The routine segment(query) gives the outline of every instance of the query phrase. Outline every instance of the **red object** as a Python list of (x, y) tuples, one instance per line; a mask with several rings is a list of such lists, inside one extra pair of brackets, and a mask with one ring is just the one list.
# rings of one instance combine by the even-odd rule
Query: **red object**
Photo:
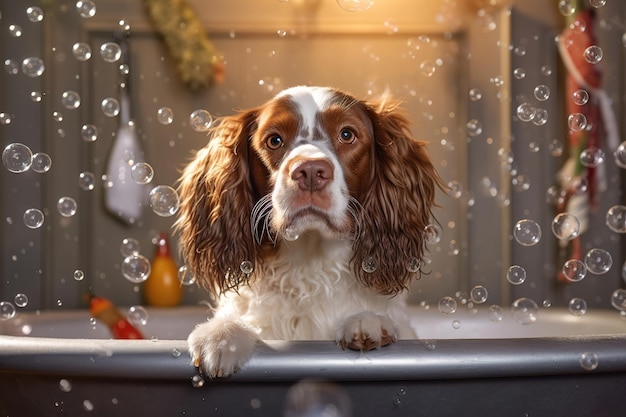
[(142, 339), (144, 338), (141, 332), (134, 327), (124, 316), (119, 313), (111, 301), (105, 298), (94, 296), (90, 298), (90, 311), (93, 316), (107, 325), (115, 339)]

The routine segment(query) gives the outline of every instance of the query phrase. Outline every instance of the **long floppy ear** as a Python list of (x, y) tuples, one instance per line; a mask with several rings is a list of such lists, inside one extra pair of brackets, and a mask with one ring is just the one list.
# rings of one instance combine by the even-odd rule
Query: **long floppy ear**
[(414, 139), (410, 132), (408, 120), (397, 103), (384, 96), (379, 103), (366, 105), (374, 130), (374, 152), (370, 187), (361, 202), (363, 207), (360, 223), (360, 233), (354, 244), (353, 267), (360, 282), (382, 294), (396, 294), (408, 287), (412, 278), (421, 273), (421, 266), (425, 248), (424, 228), (433, 221), (432, 208), (437, 187), (446, 189), (425, 149), (425, 143)]
[(227, 290), (235, 288), (247, 279), (247, 274), (241, 271), (241, 265), (244, 260), (255, 264), (256, 253), (250, 225), (250, 214), (255, 201), (255, 192), (250, 173), (249, 152), (249, 141), (256, 124), (256, 110), (251, 110), (237, 115), (220, 119), (210, 133), (209, 143), (199, 151), (183, 171), (180, 179), (178, 190), (181, 201), (178, 218), (175, 227), (179, 235), (182, 255), (188, 268), (202, 286), (216, 296)]

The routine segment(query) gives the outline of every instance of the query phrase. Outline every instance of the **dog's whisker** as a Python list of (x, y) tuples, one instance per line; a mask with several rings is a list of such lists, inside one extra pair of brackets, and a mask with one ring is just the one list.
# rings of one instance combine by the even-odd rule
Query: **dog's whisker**
[(272, 204), (271, 195), (266, 195), (259, 200), (255, 205), (251, 213), (251, 220), (252, 234), (257, 244), (261, 244), (265, 233), (267, 234), (270, 241), (275, 244), (275, 239), (270, 232), (269, 225), (269, 219), (272, 209)]

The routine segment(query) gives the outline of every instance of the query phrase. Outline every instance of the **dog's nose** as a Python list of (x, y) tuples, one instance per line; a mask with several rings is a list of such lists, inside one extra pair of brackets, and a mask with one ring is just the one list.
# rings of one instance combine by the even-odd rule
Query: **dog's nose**
[(299, 189), (306, 191), (316, 191), (324, 189), (329, 182), (333, 180), (333, 168), (331, 164), (324, 160), (308, 160), (298, 165), (291, 173), (291, 179), (297, 182)]

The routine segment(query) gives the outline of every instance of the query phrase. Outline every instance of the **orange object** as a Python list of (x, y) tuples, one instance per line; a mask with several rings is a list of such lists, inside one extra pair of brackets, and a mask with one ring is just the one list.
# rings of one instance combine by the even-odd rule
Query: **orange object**
[(178, 268), (171, 254), (166, 233), (159, 233), (156, 245), (156, 252), (152, 262), (150, 275), (143, 285), (143, 292), (145, 303), (151, 306), (162, 307), (172, 307), (177, 305), (181, 302), (182, 296), (182, 290), (180, 282), (178, 278)]
[(107, 325), (115, 339), (143, 339), (143, 336), (140, 331), (135, 328), (124, 316), (120, 314), (111, 301), (105, 298), (93, 296), (89, 298), (90, 307), (90, 311), (93, 316)]

